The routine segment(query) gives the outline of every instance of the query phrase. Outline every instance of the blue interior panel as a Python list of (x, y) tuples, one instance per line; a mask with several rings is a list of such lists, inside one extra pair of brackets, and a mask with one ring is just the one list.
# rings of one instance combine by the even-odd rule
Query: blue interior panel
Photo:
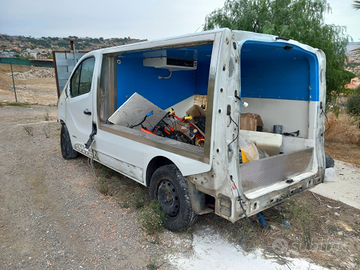
[(166, 56), (178, 58), (198, 61), (198, 65), (196, 70), (189, 70), (173, 71), (170, 79), (159, 79), (159, 76), (168, 77), (170, 74), (169, 70), (143, 66), (143, 62), (144, 54), (155, 51), (138, 52), (124, 53), (118, 57), (117, 72), (117, 107), (120, 107), (135, 91), (159, 107), (165, 109), (184, 100), (196, 94), (207, 95), (209, 71), (212, 49), (212, 45), (201, 46), (186, 48), (170, 49), (166, 51)]
[(246, 41), (241, 48), (241, 97), (262, 98), (313, 101), (319, 101), (318, 92), (319, 83), (318, 80), (318, 66), (317, 57), (311, 53), (291, 44), (275, 42), (271, 43), (251, 41)]

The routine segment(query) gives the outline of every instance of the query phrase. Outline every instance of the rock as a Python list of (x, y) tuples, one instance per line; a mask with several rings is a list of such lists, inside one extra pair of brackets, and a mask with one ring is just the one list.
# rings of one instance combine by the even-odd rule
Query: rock
[(339, 236), (343, 236), (343, 232), (339, 232), (337, 233)]
[(290, 252), (293, 258), (294, 257), (299, 257), (300, 255), (300, 253), (294, 250), (291, 250)]
[[(54, 78), (55, 76), (54, 68), (36, 68), (36, 67), (26, 72), (13, 72), (14, 78), (14, 79), (23, 80), (34, 78)], [(7, 73), (10, 77), (12, 76), (11, 73)]]

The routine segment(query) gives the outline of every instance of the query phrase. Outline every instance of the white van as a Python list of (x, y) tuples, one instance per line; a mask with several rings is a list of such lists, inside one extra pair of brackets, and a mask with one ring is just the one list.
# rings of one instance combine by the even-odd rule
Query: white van
[(61, 136), (61, 148), (64, 159), (74, 158), (80, 153), (150, 188), (150, 198), (160, 200), (167, 217), (164, 225), (174, 231), (190, 226), (198, 215), (212, 212), (234, 223), (246, 215), (250, 216), (277, 204), (285, 198), (303, 191), (323, 182), (325, 168), (324, 141), (324, 118), (326, 88), (325, 75), (325, 55), (321, 50), (287, 39), (270, 35), (224, 29), (220, 29), (171, 38), (137, 43), (92, 51), (83, 56), (76, 65), (58, 101), (58, 120), (62, 123)]

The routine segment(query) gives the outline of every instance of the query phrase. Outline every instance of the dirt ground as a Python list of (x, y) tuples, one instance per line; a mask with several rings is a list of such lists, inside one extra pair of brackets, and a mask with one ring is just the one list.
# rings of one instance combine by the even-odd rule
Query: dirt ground
[[(19, 72), (28, 75), (23, 77), (27, 79), (18, 79), (14, 75), (16, 97), (18, 102), (34, 104), (49, 105), (56, 105), (57, 101), (57, 94), (56, 83), (54, 75), (54, 69), (50, 69), (52, 71), (50, 76), (46, 71), (49, 70), (48, 68), (44, 68), (25, 66), (13, 65), (13, 73), (18, 73)], [(0, 64), (0, 102), (16, 102), (13, 83), (11, 75), (11, 69), (9, 64)], [(43, 76), (33, 77), (30, 71), (33, 70), (42, 70), (48, 77)]]
[(143, 269), (154, 260), (166, 253), (166, 248), (171, 247), (173, 241), (181, 242), (178, 236), (169, 232), (164, 235), (165, 239), (161, 245), (150, 243), (136, 222), (135, 213), (128, 208), (122, 208), (110, 197), (103, 196), (96, 188), (94, 176), (86, 158), (82, 157), (69, 161), (62, 160), (59, 146), (60, 124), (56, 122), (56, 107), (40, 106), (22, 107), (0, 106), (0, 150), (1, 154), (0, 167), (1, 186), (0, 191), (1, 204), (0, 209), (0, 269)]
[[(60, 124), (56, 122), (56, 106), (46, 106), (57, 102), (55, 83), (53, 78), (39, 78), (14, 81), (19, 87), (19, 96), (25, 102), (44, 105), (13, 106), (0, 105), (0, 196), (1, 200), (0, 211), (0, 269), (185, 269), (171, 261), (168, 257), (181, 254), (190, 260), (194, 254), (195, 240), (198, 235), (212, 235), (217, 234), (230, 245), (240, 246), (244, 251), (249, 252), (259, 247), (264, 249), (261, 256), (270, 259), (275, 257), (258, 238), (244, 219), (233, 224), (215, 215), (200, 216), (196, 224), (188, 230), (180, 233), (173, 233), (166, 230), (155, 236), (148, 236), (141, 229), (137, 220), (138, 210), (125, 206), (120, 197), (100, 194), (97, 183), (87, 158), (83, 157), (68, 161), (62, 159), (59, 146)], [(360, 210), (308, 191), (293, 197), (276, 207), (262, 212), (271, 229), (262, 229), (256, 217), (249, 218), (259, 235), (267, 244), (283, 256), (293, 258), (305, 258), (314, 265), (320, 265), (329, 269), (360, 269)], [(12, 81), (4, 67), (0, 67), (0, 104), (5, 100), (12, 102)], [(112, 178), (121, 183), (120, 189), (127, 190), (137, 188), (137, 184), (119, 174), (113, 174)], [(96, 175), (101, 174), (103, 169), (99, 166), (95, 166)], [(238, 264), (237, 257), (230, 257), (234, 264)], [(290, 221), (290, 226), (283, 225), (284, 221)], [(288, 269), (283, 265), (279, 264), (279, 269)], [(22, 84), (26, 90), (20, 92)], [(335, 148), (328, 144), (330, 151)], [(17, 70), (27, 72), (27, 68)]]

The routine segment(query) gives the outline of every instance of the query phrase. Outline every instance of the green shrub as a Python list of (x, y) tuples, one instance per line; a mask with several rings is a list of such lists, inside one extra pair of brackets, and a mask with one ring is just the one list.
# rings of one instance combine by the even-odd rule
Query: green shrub
[(155, 233), (156, 232), (161, 232), (163, 229), (163, 222), (165, 219), (165, 213), (162, 208), (160, 202), (156, 200), (153, 200), (148, 206), (144, 206), (138, 217), (138, 220), (142, 228), (147, 234), (151, 235)]
[(108, 195), (109, 191), (109, 187), (106, 177), (102, 176), (101, 176), (97, 178), (97, 185), (99, 192), (105, 195)]
[(360, 116), (360, 87), (359, 87), (354, 90), (354, 91), (348, 98), (346, 107), (346, 111), (349, 115), (354, 116)]
[(134, 193), (133, 194), (131, 198), (131, 203), (136, 209), (140, 209), (140, 208), (144, 207), (145, 204), (147, 199), (148, 199), (147, 190), (145, 187), (140, 186), (136, 188)]

